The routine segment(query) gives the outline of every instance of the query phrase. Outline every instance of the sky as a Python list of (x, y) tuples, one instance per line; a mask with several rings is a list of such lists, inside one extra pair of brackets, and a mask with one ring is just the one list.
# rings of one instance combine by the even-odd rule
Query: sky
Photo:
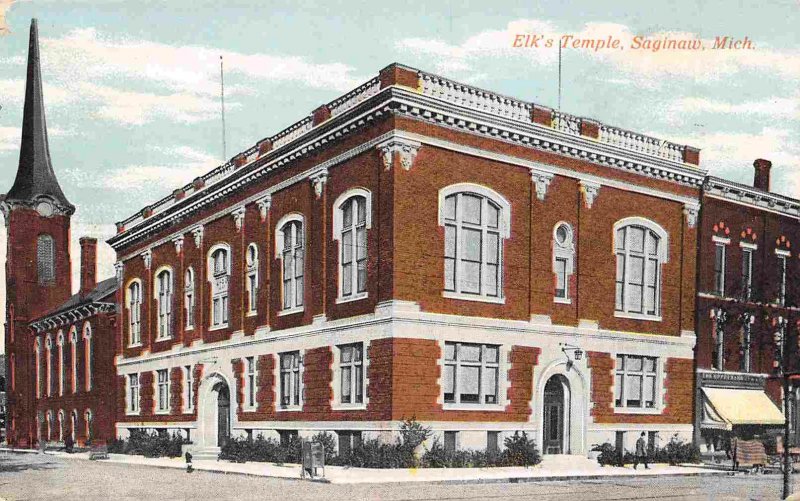
[[(800, 22), (800, 0), (762, 2), (691, 0), (634, 1), (524, 2), (452, 0), (399, 2), (220, 0), (129, 1), (119, 0), (0, 0), (0, 192), (10, 188), (17, 170), (29, 23), (32, 16), (39, 19), (42, 70), (52, 161), (65, 194), (77, 208), (72, 224), (74, 289), (78, 289), (78, 237), (85, 235), (108, 239), (116, 223), (223, 162), (219, 93), (219, 55), (224, 56), (228, 158), (299, 120), (318, 107), (366, 81), (391, 62), (398, 62), (506, 95), (553, 107), (558, 105), (558, 51), (554, 48), (513, 48), (516, 34), (572, 35), (582, 39), (617, 38), (627, 48), (635, 35), (654, 40), (700, 40), (709, 48), (716, 37), (750, 38), (752, 49), (687, 51), (665, 50), (597, 50), (569, 47), (562, 50), (562, 111), (701, 148), (701, 166), (716, 175), (751, 185), (754, 158), (773, 160), (773, 191), (800, 198), (800, 41), (796, 28)], [(99, 248), (100, 277), (112, 276), (114, 255), (106, 244)], [(4, 228), (0, 228), (0, 260), (5, 249)]]

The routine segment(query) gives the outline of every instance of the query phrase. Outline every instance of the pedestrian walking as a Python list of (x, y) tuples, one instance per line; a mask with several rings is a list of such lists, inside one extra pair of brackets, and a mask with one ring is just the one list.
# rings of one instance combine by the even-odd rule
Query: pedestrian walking
[(646, 434), (643, 431), (636, 443), (636, 446), (634, 458), (634, 469), (637, 469), (637, 467), (640, 462), (644, 463), (646, 469), (650, 469), (647, 460), (646, 442), (645, 438)]

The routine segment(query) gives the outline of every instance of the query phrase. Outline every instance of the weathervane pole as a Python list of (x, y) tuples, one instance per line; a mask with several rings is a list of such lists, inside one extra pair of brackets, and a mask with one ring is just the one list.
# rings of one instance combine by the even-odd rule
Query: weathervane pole
[(558, 48), (558, 111), (562, 110), (561, 109), (561, 100), (562, 78), (562, 53), (560, 40), (559, 39)]
[(223, 156), (222, 161), (225, 162), (227, 158), (226, 147), (226, 136), (225, 113), (224, 88), (224, 76), (223, 61), (223, 57), (224, 56), (220, 55), (220, 71), (221, 93), (221, 107), (222, 129), (222, 136)]

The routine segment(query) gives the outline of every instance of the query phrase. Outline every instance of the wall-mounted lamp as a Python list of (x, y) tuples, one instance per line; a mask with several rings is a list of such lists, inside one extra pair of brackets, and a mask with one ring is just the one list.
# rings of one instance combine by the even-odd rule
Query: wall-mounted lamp
[[(570, 370), (575, 361), (581, 361), (584, 353), (584, 352), (581, 348), (571, 345), (567, 343), (560, 343), (561, 350), (567, 357), (567, 369)], [(570, 358), (569, 354), (570, 350), (572, 353), (572, 358)]]

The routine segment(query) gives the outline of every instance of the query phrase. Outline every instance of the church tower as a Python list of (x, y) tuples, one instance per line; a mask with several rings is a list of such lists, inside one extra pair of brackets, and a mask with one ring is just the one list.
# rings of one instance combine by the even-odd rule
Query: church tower
[(28, 323), (64, 302), (71, 296), (70, 219), (75, 209), (62, 192), (52, 167), (49, 149), (41, 77), (37, 22), (34, 18), (31, 23), (27, 67), (27, 74), (19, 162), (14, 184), (5, 196), (0, 196), (0, 207), (5, 217), (7, 237), (6, 286), (6, 326), (5, 337), (8, 411), (6, 428), (10, 444), (23, 447), (32, 446), (36, 436), (36, 423), (33, 381), (33, 343), (29, 334)]

